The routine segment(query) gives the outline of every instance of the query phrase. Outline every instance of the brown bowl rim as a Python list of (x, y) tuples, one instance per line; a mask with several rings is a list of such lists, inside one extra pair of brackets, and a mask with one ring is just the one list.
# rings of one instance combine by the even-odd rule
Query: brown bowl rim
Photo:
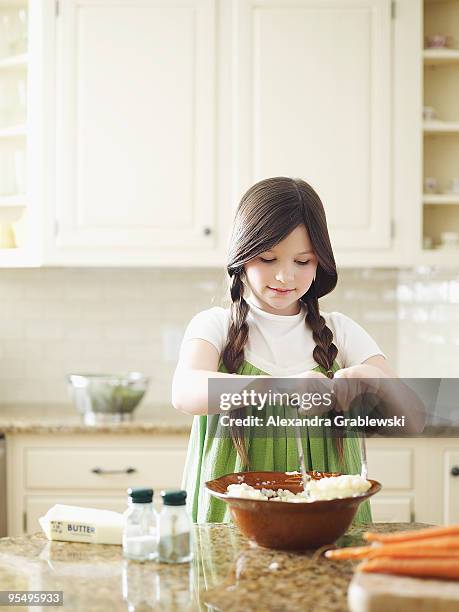
[[(271, 504), (270, 507), (278, 506), (283, 509), (290, 507), (298, 509), (302, 507), (316, 507), (322, 505), (329, 505), (334, 502), (342, 503), (348, 501), (362, 501), (371, 496), (379, 492), (382, 488), (381, 482), (368, 478), (366, 480), (371, 482), (371, 488), (364, 493), (352, 496), (336, 498), (328, 500), (318, 500), (302, 504)], [(277, 471), (255, 471), (253, 472), (247, 472), (227, 473), (215, 479), (205, 482), (205, 485), (210, 494), (217, 498), (227, 502), (254, 502), (262, 504), (266, 504), (266, 500), (252, 499), (230, 496), (226, 493), (221, 493), (211, 488), (211, 485), (228, 476), (242, 476), (248, 474), (272, 475), (275, 474), (289, 475), (285, 472)], [(343, 473), (333, 472), (319, 472), (327, 477), (341, 475)], [(311, 475), (315, 472), (312, 471), (306, 472)]]

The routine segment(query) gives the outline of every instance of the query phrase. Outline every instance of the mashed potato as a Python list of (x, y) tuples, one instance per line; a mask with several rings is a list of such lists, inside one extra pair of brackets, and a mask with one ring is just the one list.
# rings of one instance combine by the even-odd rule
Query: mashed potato
[(280, 489), (276, 491), (264, 488), (257, 489), (245, 483), (239, 484), (232, 484), (227, 487), (227, 492), (229, 496), (234, 497), (271, 501), (281, 501), (293, 503), (300, 503), (349, 497), (353, 497), (365, 493), (371, 486), (370, 482), (358, 475), (342, 475), (334, 477), (327, 477), (316, 480), (312, 479), (307, 483), (305, 491), (295, 494), (288, 490)]

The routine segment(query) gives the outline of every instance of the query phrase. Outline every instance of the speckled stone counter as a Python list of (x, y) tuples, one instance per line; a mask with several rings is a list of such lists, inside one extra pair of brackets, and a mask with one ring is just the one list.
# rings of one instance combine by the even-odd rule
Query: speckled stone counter
[(119, 423), (99, 423), (95, 425), (84, 425), (82, 418), (72, 406), (55, 407), (35, 406), (0, 406), (0, 433), (11, 434), (77, 434), (81, 433), (94, 434), (106, 433), (129, 434), (189, 434), (192, 422), (192, 416), (177, 412), (172, 406), (145, 409), (141, 407), (135, 411), (133, 420)]
[[(74, 407), (70, 405), (65, 406), (27, 405), (0, 405), (0, 433), (11, 434), (59, 434), (101, 433), (136, 434), (189, 434), (191, 428), (193, 417), (176, 411), (171, 405), (150, 407), (140, 406), (134, 413), (133, 420), (119, 423), (99, 423), (95, 425), (86, 425)], [(451, 423), (445, 424), (428, 425), (419, 437), (440, 437), (459, 438), (459, 426)]]
[[(261, 610), (284, 611), (313, 610), (317, 612), (347, 611), (346, 597), (355, 562), (330, 562), (315, 552), (296, 554), (259, 548), (250, 544), (232, 524), (207, 524), (194, 527), (194, 545), (195, 557), (193, 563), (175, 566), (156, 563), (139, 563), (123, 560), (120, 546), (95, 545), (60, 542), (48, 542), (42, 534), (24, 537), (0, 539), (0, 590), (64, 590), (64, 610), (79, 612), (111, 612), (130, 610), (214, 610), (246, 612)], [(372, 531), (389, 532), (400, 529), (419, 528), (420, 524), (389, 524), (372, 525)], [(340, 541), (340, 545), (356, 545), (361, 543), (362, 528), (353, 528)], [(14, 610), (26, 610), (16, 606)]]

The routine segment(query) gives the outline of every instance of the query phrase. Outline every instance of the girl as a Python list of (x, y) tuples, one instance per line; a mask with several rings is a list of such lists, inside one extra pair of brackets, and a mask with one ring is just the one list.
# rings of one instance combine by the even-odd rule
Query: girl
[[(246, 192), (237, 209), (230, 243), (227, 270), (230, 280), (231, 307), (227, 310), (219, 307), (210, 308), (196, 315), (189, 324), (185, 333), (173, 382), (172, 401), (178, 410), (195, 415), (186, 460), (183, 487), (187, 489), (189, 509), (194, 522), (226, 522), (231, 519), (226, 504), (207, 494), (204, 483), (227, 473), (264, 470), (285, 471), (298, 470), (299, 463), (295, 438), (277, 435), (262, 437), (244, 436), (244, 430), (232, 428), (230, 438), (216, 435), (215, 416), (208, 416), (208, 378), (244, 376), (251, 380), (254, 376), (271, 377), (332, 377), (339, 369), (341, 377), (395, 377), (378, 345), (358, 324), (339, 312), (320, 313), (318, 299), (332, 291), (337, 284), (337, 273), (322, 202), (310, 185), (299, 179), (277, 177), (260, 181)], [(325, 429), (319, 436), (309, 435), (306, 427), (303, 442), (306, 469), (360, 473), (359, 441), (355, 438), (334, 439)], [(371, 522), (369, 503), (363, 503), (356, 517), (356, 522)]]

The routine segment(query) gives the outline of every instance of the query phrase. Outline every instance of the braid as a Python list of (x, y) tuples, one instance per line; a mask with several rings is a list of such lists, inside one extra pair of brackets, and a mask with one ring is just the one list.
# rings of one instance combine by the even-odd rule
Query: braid
[[(233, 273), (230, 291), (231, 298), (230, 323), (228, 332), (227, 343), (222, 354), (222, 361), (229, 373), (237, 373), (244, 360), (244, 347), (248, 338), (248, 325), (246, 321), (247, 315), (249, 311), (249, 307), (243, 296), (244, 292), (244, 285), (242, 281), (240, 272)], [(231, 424), (230, 430), (234, 445), (243, 465), (248, 467), (249, 461), (248, 452), (245, 443), (243, 427)], [(235, 418), (241, 418), (245, 416), (244, 409), (241, 408), (231, 412)]]
[[(304, 297), (308, 308), (306, 318), (306, 322), (312, 331), (313, 339), (316, 343), (313, 353), (314, 360), (325, 370), (328, 378), (333, 378), (333, 372), (332, 367), (338, 352), (337, 346), (333, 343), (333, 334), (329, 327), (326, 325), (324, 317), (320, 315), (318, 300), (314, 290), (314, 280), (310, 289)], [(344, 458), (344, 442), (341, 436), (336, 435), (335, 441), (339, 459), (343, 464)], [(335, 427), (335, 435), (340, 431)]]
[(249, 309), (247, 302), (243, 299), (244, 286), (239, 273), (234, 273), (230, 289), (231, 300), (230, 323), (228, 333), (227, 343), (222, 355), (222, 360), (229, 373), (236, 373), (243, 361), (244, 357), (244, 347), (247, 341), (248, 335), (248, 327), (246, 320)]
[(320, 315), (318, 300), (315, 295), (308, 295), (310, 292), (305, 295), (308, 311), (306, 317), (306, 321), (312, 331), (313, 339), (316, 344), (313, 353), (314, 360), (325, 370), (328, 377), (333, 379), (333, 374), (332, 367), (338, 352), (337, 348), (333, 342), (333, 334), (329, 327), (326, 325), (324, 317)]

